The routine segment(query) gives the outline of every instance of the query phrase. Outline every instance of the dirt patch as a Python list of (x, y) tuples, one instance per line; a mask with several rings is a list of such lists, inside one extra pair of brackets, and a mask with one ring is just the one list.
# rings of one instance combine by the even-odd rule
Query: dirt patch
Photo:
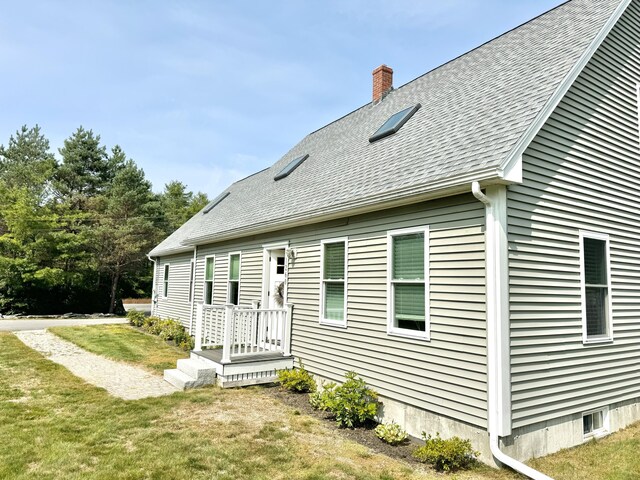
[(276, 386), (271, 387), (265, 387), (263, 390), (266, 395), (273, 397), (302, 414), (310, 416), (321, 421), (322, 426), (336, 432), (343, 437), (353, 441), (369, 449), (373, 452), (416, 465), (422, 465), (414, 459), (412, 455), (413, 450), (423, 443), (419, 440), (411, 437), (403, 444), (396, 446), (392, 446), (382, 441), (374, 434), (375, 423), (362, 428), (349, 429), (345, 428), (340, 428), (328, 413), (319, 411), (312, 408), (309, 402), (308, 394), (295, 394), (282, 389)]

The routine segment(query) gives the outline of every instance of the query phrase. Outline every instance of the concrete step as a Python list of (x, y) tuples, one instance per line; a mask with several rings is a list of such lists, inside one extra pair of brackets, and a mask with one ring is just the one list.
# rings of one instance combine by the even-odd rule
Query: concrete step
[(195, 387), (196, 381), (194, 378), (177, 369), (168, 369), (164, 371), (164, 380), (168, 382), (178, 388), (183, 390)]
[(215, 383), (216, 377), (216, 370), (203, 362), (192, 359), (179, 359), (177, 363), (177, 369), (181, 371), (204, 385)]

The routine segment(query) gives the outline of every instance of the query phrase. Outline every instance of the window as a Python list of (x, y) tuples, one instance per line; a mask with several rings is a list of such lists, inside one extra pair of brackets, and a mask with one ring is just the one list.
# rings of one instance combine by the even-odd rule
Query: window
[(207, 214), (208, 213), (216, 206), (226, 198), (230, 193), (231, 192), (224, 192), (212, 200), (203, 210), (203, 214)]
[(429, 339), (428, 322), (428, 277), (427, 273), (428, 265), (428, 227), (389, 232), (388, 237), (388, 333)]
[(611, 341), (612, 336), (611, 319), (612, 321), (609, 257), (609, 237), (603, 234), (587, 232), (580, 232), (582, 295), (583, 337), (585, 342)]
[(609, 415), (608, 408), (604, 408), (604, 409), (588, 412), (582, 415), (583, 433), (583, 438), (588, 439), (595, 438), (603, 436), (609, 433)]
[(205, 267), (204, 290), (204, 303), (208, 305), (213, 305), (214, 279), (215, 259), (213, 256), (209, 256), (205, 258)]
[(228, 302), (234, 305), (238, 305), (239, 301), (239, 290), (240, 268), (240, 253), (229, 254), (229, 263), (228, 286)]
[(168, 297), (169, 279), (169, 274), (170, 266), (169, 264), (165, 264), (164, 268), (163, 287), (163, 296), (164, 298)]
[(309, 156), (307, 153), (294, 159), (275, 176), (273, 180), (277, 181), (288, 176), (289, 175), (306, 160)]
[(370, 143), (374, 142), (378, 140), (398, 132), (401, 128), (415, 113), (421, 106), (420, 104), (416, 104), (415, 106), (407, 108), (391, 116), (369, 139)]
[(189, 294), (188, 301), (191, 302), (193, 301), (194, 278), (194, 267), (195, 263), (194, 260), (191, 260), (190, 265), (190, 277), (189, 290)]
[(280, 256), (276, 257), (276, 274), (280, 275), (284, 275), (285, 273), (285, 257), (283, 256)]
[(322, 264), (320, 321), (323, 323), (342, 326), (346, 326), (346, 273), (347, 243), (346, 239), (334, 239), (321, 242), (322, 247), (321, 260)]

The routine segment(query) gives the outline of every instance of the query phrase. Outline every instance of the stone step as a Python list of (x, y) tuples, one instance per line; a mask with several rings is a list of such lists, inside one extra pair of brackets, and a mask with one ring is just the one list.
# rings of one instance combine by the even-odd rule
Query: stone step
[(197, 381), (192, 377), (177, 369), (168, 369), (164, 371), (164, 380), (168, 382), (178, 388), (183, 390), (191, 388), (194, 388)]
[(179, 359), (177, 363), (177, 369), (191, 377), (203, 385), (211, 384), (215, 383), (216, 377), (216, 370), (203, 362), (193, 359)]

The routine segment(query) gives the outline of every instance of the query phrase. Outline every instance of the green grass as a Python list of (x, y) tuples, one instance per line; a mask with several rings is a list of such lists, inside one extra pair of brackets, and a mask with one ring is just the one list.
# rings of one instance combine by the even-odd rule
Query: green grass
[[(413, 466), (373, 453), (366, 448), (347, 440), (315, 419), (302, 415), (262, 392), (260, 388), (228, 389), (209, 388), (176, 393), (170, 396), (133, 401), (124, 401), (110, 396), (103, 390), (85, 383), (63, 367), (49, 361), (24, 345), (13, 334), (0, 334), (0, 446), (0, 478), (17, 479), (207, 479), (276, 479), (441, 480), (503, 480), (521, 478), (509, 472), (485, 468), (443, 476), (426, 468)], [(640, 424), (604, 440), (534, 461), (532, 465), (557, 479), (624, 480), (637, 479), (640, 468), (637, 457), (640, 438)], [(157, 342), (155, 338), (123, 326), (61, 327), (57, 333), (97, 352), (144, 366), (154, 365), (158, 360), (149, 361), (151, 347), (166, 349), (164, 361), (173, 361), (184, 353)]]
[(134, 363), (157, 372), (162, 373), (165, 369), (176, 368), (177, 359), (188, 357), (188, 353), (167, 343), (158, 337), (140, 332), (127, 325), (115, 324), (117, 325), (103, 325), (68, 327), (56, 327), (48, 329), (53, 333), (89, 351), (115, 360)]

